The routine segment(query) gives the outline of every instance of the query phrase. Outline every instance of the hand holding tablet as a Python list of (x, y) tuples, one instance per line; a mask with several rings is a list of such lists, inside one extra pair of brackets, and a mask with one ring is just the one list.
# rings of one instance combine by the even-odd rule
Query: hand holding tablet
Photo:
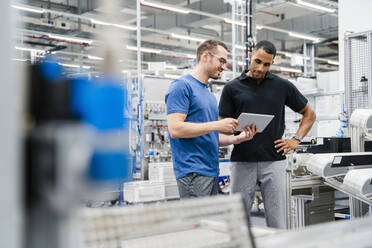
[(258, 132), (262, 132), (271, 121), (273, 119), (274, 115), (255, 114), (253, 113), (241, 113), (237, 120), (239, 121), (239, 124), (235, 130), (238, 131), (242, 131), (244, 127), (249, 126), (253, 124), (257, 126), (258, 128)]

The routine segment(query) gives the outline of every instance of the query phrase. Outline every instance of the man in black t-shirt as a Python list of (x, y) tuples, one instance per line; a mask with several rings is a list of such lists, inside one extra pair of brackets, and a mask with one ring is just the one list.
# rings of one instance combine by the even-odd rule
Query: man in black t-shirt
[[(286, 154), (297, 147), (303, 138), (311, 128), (316, 117), (307, 100), (292, 83), (287, 80), (272, 74), (268, 71), (273, 62), (276, 52), (275, 46), (270, 41), (259, 41), (255, 47), (253, 53), (249, 54), (251, 65), (249, 70), (242, 73), (240, 77), (234, 79), (224, 87), (219, 104), (219, 112), (220, 118), (237, 118), (242, 112), (274, 115), (273, 119), (262, 133), (257, 133), (252, 140), (235, 145), (231, 156), (232, 166), (231, 176), (232, 188), (232, 193), (242, 193), (247, 205), (251, 209), (255, 192), (256, 184), (260, 185), (265, 208), (266, 223), (269, 227), (286, 228), (285, 207), (285, 169), (287, 165)], [(282, 139), (285, 126), (285, 106), (303, 115), (297, 133), (290, 139)]]

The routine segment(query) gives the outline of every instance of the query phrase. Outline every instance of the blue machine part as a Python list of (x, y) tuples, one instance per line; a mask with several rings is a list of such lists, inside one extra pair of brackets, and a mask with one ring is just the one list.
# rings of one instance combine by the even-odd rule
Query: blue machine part
[(45, 62), (41, 63), (41, 72), (47, 81), (48, 82), (56, 82), (60, 79), (62, 78), (63, 69), (61, 65), (59, 65), (57, 60), (51, 55), (48, 55), (44, 61)]
[(92, 80), (89, 80), (85, 78), (75, 79), (72, 85), (72, 90), (71, 105), (72, 111), (80, 115), (83, 121), (95, 127), (100, 130), (118, 129), (127, 128), (127, 119), (124, 115), (124, 110), (126, 106), (126, 102), (127, 96), (125, 87), (121, 86), (115, 79), (109, 78), (96, 78)]
[(127, 153), (123, 152), (123, 153), (112, 151), (113, 152), (107, 151), (96, 151), (93, 155), (91, 159), (91, 163), (88, 172), (89, 178), (96, 181), (110, 181), (115, 179), (119, 179), (123, 182), (130, 181), (132, 178), (133, 171), (128, 160), (129, 156)]
[[(111, 140), (103, 140), (106, 142), (97, 141), (100, 145), (95, 147), (87, 173), (89, 178), (95, 181), (113, 182), (119, 180), (121, 183), (132, 180), (133, 171), (133, 167), (130, 162), (129, 147), (124, 147), (121, 139), (125, 139), (129, 135), (105, 135), (113, 132), (125, 133), (129, 133), (128, 123), (128, 119), (125, 115), (125, 108), (127, 108), (127, 95), (125, 85), (120, 84), (120, 80), (108, 77), (101, 77), (92, 79), (84, 78), (80, 78), (73, 80), (71, 88), (71, 108), (73, 112), (80, 116), (82, 121), (92, 126), (96, 129), (98, 139), (113, 139)], [(102, 146), (102, 144), (107, 144), (107, 146)]]
[(347, 128), (347, 123), (346, 112), (344, 104), (342, 104), (342, 113), (340, 115), (339, 119), (341, 123), (340, 127), (337, 131), (336, 136), (339, 137), (344, 137), (345, 132), (344, 129)]

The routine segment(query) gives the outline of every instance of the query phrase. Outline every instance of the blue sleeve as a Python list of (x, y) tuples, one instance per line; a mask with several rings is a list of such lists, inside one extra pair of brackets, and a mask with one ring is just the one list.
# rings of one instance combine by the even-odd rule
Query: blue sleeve
[(189, 110), (190, 102), (190, 98), (191, 94), (189, 86), (184, 81), (180, 80), (176, 80), (170, 85), (167, 93), (165, 97), (165, 101), (167, 108), (167, 114), (176, 113), (181, 113), (188, 114)]

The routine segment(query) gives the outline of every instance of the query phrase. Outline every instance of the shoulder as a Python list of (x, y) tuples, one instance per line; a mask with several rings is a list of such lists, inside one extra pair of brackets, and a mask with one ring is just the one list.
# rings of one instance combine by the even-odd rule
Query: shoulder
[(230, 89), (235, 87), (239, 85), (240, 84), (240, 80), (238, 76), (237, 78), (235, 78), (230, 81), (226, 83), (225, 87)]
[(187, 78), (187, 75), (185, 75), (173, 81), (170, 85), (169, 90), (180, 90), (185, 89), (189, 90), (191, 89), (190, 82)]
[(273, 82), (277, 83), (282, 87), (289, 89), (294, 88), (296, 88), (294, 84), (287, 79), (281, 77), (271, 73), (271, 76), (270, 74), (272, 81), (273, 79)]

